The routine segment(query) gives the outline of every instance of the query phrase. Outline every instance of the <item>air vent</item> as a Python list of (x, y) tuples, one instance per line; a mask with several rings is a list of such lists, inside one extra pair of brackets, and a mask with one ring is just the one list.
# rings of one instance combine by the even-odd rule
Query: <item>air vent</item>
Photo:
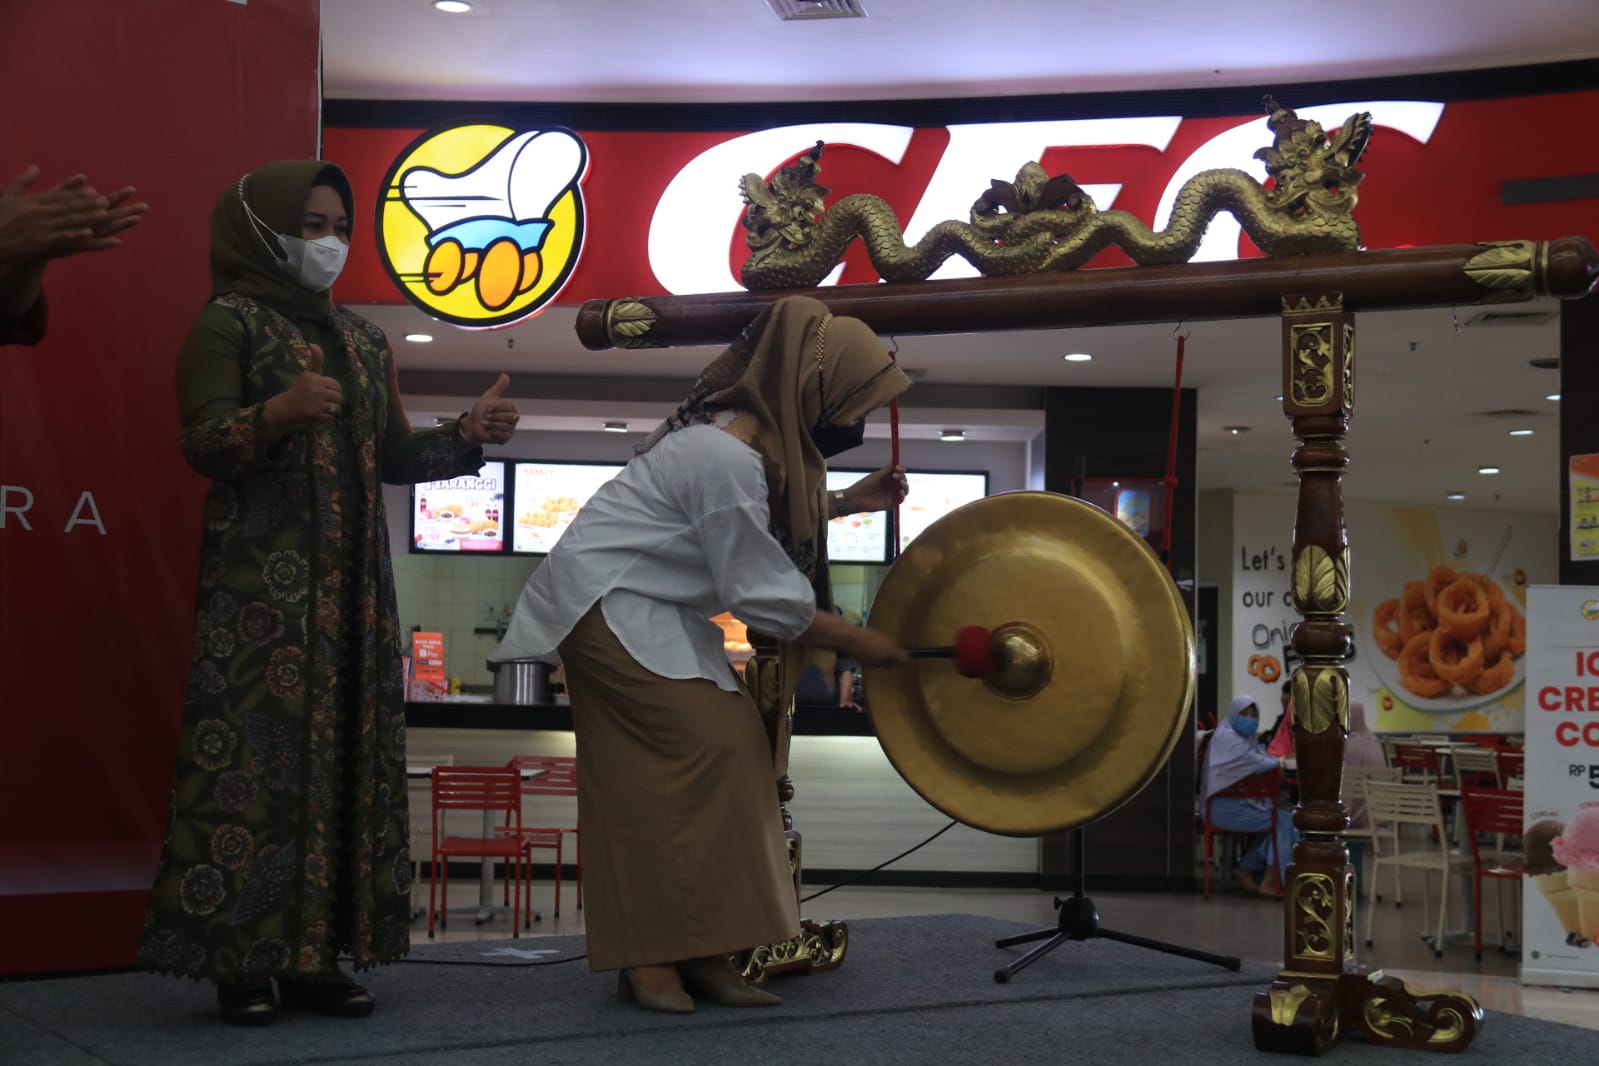
[(766, 0), (769, 7), (780, 20), (789, 21), (821, 19), (863, 18), (867, 15), (858, 0)]
[(1529, 311), (1483, 311), (1473, 316), (1464, 323), (1465, 328), (1497, 326), (1540, 325), (1557, 320), (1558, 311), (1553, 309)]
[(1518, 422), (1540, 417), (1540, 413), (1523, 409), (1497, 409), (1476, 413), (1481, 417), (1518, 421)]

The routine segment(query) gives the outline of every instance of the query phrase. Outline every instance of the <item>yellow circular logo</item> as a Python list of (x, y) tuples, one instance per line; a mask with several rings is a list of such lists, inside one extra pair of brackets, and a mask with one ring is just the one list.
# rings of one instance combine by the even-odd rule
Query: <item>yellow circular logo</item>
[(375, 227), (381, 259), (392, 280), (413, 304), (435, 317), (469, 329), (501, 326), (533, 316), (554, 299), (569, 278), (581, 255), (585, 216), (580, 187), (589, 166), (587, 147), (574, 132), (560, 128), (522, 131), (491, 125), (471, 125), (425, 134), (406, 148), (385, 176)]
[(1580, 608), (1581, 616), (1587, 620), (1594, 620), (1599, 619), (1599, 600), (1590, 599), (1583, 602)]

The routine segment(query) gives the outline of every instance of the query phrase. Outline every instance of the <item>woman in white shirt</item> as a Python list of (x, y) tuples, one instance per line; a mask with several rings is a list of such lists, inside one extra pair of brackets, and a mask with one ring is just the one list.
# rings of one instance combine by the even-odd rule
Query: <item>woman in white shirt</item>
[(706, 368), (687, 400), (642, 444), (628, 466), (594, 495), (528, 582), (495, 659), (559, 656), (573, 705), (587, 902), (586, 929), (591, 970), (619, 969), (618, 995), (648, 1010), (692, 1012), (689, 989), (725, 1005), (772, 1005), (779, 997), (745, 983), (729, 959), (734, 953), (795, 935), (800, 926), (778, 805), (770, 742), (752, 700), (729, 663), (714, 616), (728, 610), (748, 626), (782, 641), (786, 703), (808, 661), (830, 673), (835, 650), (870, 668), (907, 660), (907, 653), (886, 635), (850, 624), (832, 612), (824, 525), (836, 514), (893, 508), (907, 492), (902, 470), (884, 468), (840, 493), (825, 490), (826, 458), (861, 443), (866, 415), (908, 388), (909, 382), (864, 322), (832, 316), (817, 299), (788, 296), (761, 313), (734, 344)]

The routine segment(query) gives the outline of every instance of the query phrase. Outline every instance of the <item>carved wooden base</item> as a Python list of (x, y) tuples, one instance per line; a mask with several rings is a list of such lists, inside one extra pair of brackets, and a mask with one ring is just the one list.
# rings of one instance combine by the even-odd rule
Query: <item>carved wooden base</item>
[(1280, 973), (1269, 989), (1255, 993), (1252, 1020), (1255, 1046), (1264, 1051), (1319, 1055), (1330, 1049), (1343, 1031), (1358, 1031), (1368, 1043), (1408, 1049), (1453, 1052), (1464, 1050), (1478, 1033), (1484, 1013), (1474, 998), (1463, 992), (1442, 990), (1411, 992), (1399, 978), (1384, 976), (1381, 971), (1354, 971), (1332, 978)]
[(794, 937), (755, 948), (739, 960), (742, 974), (752, 985), (763, 985), (771, 975), (797, 971), (816, 973), (837, 969), (843, 962), (848, 943), (847, 924), (842, 921), (818, 922), (804, 918), (801, 923), (802, 932)]

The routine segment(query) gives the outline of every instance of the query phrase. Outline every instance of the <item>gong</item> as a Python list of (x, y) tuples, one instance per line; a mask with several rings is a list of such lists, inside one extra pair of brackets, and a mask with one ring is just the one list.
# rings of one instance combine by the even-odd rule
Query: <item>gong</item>
[(1076, 828), (1110, 812), (1136, 795), (1164, 765), (1186, 724), (1197, 675), (1192, 624), (1174, 582), (1151, 548), (1132, 530), (1100, 508), (1061, 494), (1028, 491), (999, 494), (958, 508), (922, 532), (893, 564), (873, 602), (869, 623), (906, 647), (948, 645), (960, 627), (978, 625), (990, 629), (996, 667), (983, 679), (961, 677), (949, 659), (924, 659), (866, 672), (867, 703), (882, 748), (899, 775), (934, 808), (967, 825), (998, 834), (1025, 836)]

